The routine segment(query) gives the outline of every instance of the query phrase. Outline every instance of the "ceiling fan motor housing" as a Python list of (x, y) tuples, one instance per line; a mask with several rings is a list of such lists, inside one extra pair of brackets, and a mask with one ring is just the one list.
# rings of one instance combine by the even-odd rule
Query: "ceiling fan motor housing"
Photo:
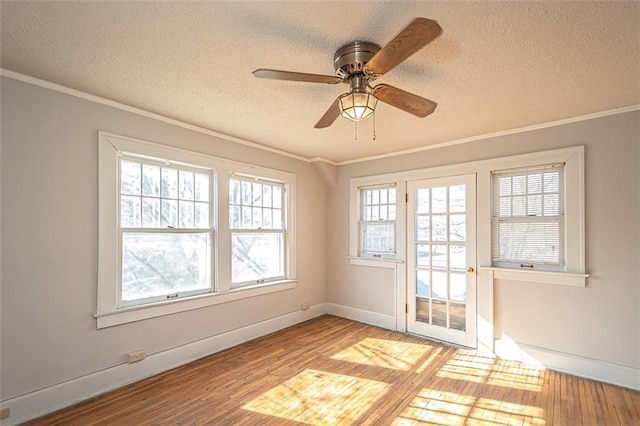
[(348, 79), (354, 75), (363, 74), (365, 64), (382, 48), (378, 45), (370, 42), (354, 41), (341, 47), (334, 53), (334, 66), (337, 77)]

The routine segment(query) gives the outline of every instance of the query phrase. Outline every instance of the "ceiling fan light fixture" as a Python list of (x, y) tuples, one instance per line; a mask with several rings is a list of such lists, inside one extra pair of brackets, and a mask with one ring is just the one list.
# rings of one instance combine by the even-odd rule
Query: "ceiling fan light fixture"
[(339, 100), (339, 105), (342, 116), (352, 121), (361, 121), (369, 117), (374, 113), (377, 103), (377, 98), (370, 93), (362, 92), (354, 92), (343, 95)]

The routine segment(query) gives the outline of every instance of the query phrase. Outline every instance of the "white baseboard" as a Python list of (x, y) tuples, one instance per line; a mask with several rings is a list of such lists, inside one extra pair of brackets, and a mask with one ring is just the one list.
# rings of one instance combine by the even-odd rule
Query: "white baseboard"
[(620, 386), (640, 391), (640, 369), (633, 368), (556, 351), (511, 341), (507, 339), (500, 339), (495, 341), (495, 354), (503, 358), (519, 360), (528, 363), (534, 363), (556, 371)]
[(10, 417), (0, 421), (3, 426), (14, 425), (46, 414), (109, 391), (188, 363), (228, 348), (322, 315), (326, 313), (326, 303), (321, 303), (303, 311), (297, 311), (224, 333), (155, 354), (147, 356), (143, 361), (131, 364), (122, 364), (10, 399), (2, 402), (2, 408), (10, 408)]
[(327, 313), (333, 315), (353, 320), (367, 324), (372, 325), (391, 330), (396, 330), (396, 322), (394, 317), (370, 311), (363, 310), (347, 306), (331, 303), (327, 303)]

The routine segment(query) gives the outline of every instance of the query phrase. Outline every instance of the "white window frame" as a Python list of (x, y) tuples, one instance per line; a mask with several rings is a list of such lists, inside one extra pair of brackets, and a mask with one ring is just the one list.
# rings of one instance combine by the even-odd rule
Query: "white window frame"
[[(296, 288), (295, 208), (296, 192), (296, 174), (228, 160), (204, 154), (100, 131), (98, 135), (99, 160), (98, 187), (98, 264), (96, 318), (98, 329), (219, 304), (255, 296)], [(119, 191), (119, 157), (122, 153), (139, 157), (192, 165), (213, 170), (212, 193), (212, 227), (216, 230), (212, 243), (212, 291), (208, 293), (135, 306), (118, 307), (119, 257), (118, 243)], [(285, 277), (281, 280), (233, 289), (231, 285), (231, 240), (229, 228), (229, 177), (236, 173), (251, 176), (259, 176), (283, 183), (287, 190), (287, 238), (285, 247), (286, 269)]]
[[(501, 268), (516, 269), (531, 268), (527, 270), (546, 271), (564, 271), (565, 264), (564, 259), (566, 252), (564, 248), (565, 243), (564, 234), (566, 219), (564, 213), (564, 201), (565, 197), (564, 172), (565, 166), (563, 162), (558, 164), (540, 165), (531, 167), (514, 169), (505, 169), (492, 171), (491, 193), (492, 207), (492, 265)], [(561, 253), (558, 262), (544, 262), (524, 257), (520, 259), (495, 259), (495, 253), (500, 252), (499, 229), (499, 223), (537, 224), (546, 222), (556, 223), (558, 227), (559, 247)], [(558, 188), (556, 192), (559, 196), (557, 213), (553, 215), (544, 214), (546, 195), (541, 181), (540, 193), (532, 194), (540, 197), (540, 214), (528, 216), (529, 214), (501, 216), (499, 212), (501, 199), (508, 199), (512, 204), (514, 197), (524, 198), (526, 209), (530, 195), (528, 185), (523, 194), (512, 194), (505, 196), (499, 194), (500, 188), (497, 183), (502, 177), (527, 176), (527, 183), (529, 175), (546, 173), (554, 170), (558, 175)]]
[[(395, 263), (403, 263), (405, 256), (404, 218), (406, 213), (405, 193), (405, 182), (397, 180), (394, 176), (386, 175), (376, 176), (354, 178), (350, 180), (350, 239), (349, 256), (351, 265), (370, 266), (379, 266), (382, 264), (390, 262)], [(395, 253), (387, 255), (375, 256), (371, 253), (362, 253), (360, 249), (361, 241), (361, 229), (360, 224), (362, 216), (362, 189), (374, 187), (391, 186), (392, 184), (396, 189), (396, 213), (394, 239), (395, 237)]]
[[(249, 234), (278, 234), (282, 235), (283, 252), (287, 246), (288, 234), (287, 214), (288, 208), (287, 198), (288, 189), (287, 185), (283, 182), (267, 179), (263, 177), (247, 176), (235, 173), (233, 176), (230, 176), (229, 181), (234, 180), (241, 182), (251, 182), (256, 181), (262, 184), (281, 186), (281, 195), (282, 199), (281, 206), (282, 214), (281, 221), (282, 225), (281, 228), (246, 227), (234, 228), (230, 228), (231, 240), (234, 235)], [(231, 288), (238, 288), (250, 285), (272, 282), (281, 280), (286, 278), (287, 258), (284, 252), (280, 255), (283, 255), (283, 274), (278, 276), (268, 277), (264, 277), (257, 280), (234, 282), (232, 275), (231, 282)], [(233, 266), (233, 253), (231, 253), (232, 257), (231, 261)], [(261, 207), (263, 210), (265, 207)]]
[[(359, 193), (359, 211), (359, 226), (358, 231), (359, 235), (358, 244), (358, 257), (369, 258), (392, 259), (396, 258), (397, 248), (397, 241), (396, 237), (397, 231), (397, 219), (398, 189), (396, 183), (392, 183), (360, 186), (358, 189)], [(394, 206), (396, 210), (395, 219), (378, 220), (378, 221), (364, 219), (364, 210), (366, 207), (366, 203), (363, 194), (366, 190), (385, 189), (391, 189), (392, 187), (396, 193)], [(393, 251), (387, 252), (367, 251), (364, 247), (364, 241), (365, 223), (379, 223), (384, 222), (393, 226)], [(378, 206), (386, 205), (390, 206), (392, 204), (388, 203), (371, 204)]]

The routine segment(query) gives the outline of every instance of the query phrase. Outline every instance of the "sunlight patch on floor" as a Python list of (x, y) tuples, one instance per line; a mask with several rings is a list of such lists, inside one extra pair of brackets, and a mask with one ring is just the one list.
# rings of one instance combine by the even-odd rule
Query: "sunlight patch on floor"
[(366, 338), (341, 352), (331, 357), (331, 359), (356, 363), (374, 366), (406, 371), (410, 369), (434, 347), (426, 344), (419, 344), (389, 340), (370, 338)]
[(389, 385), (381, 382), (349, 376), (308, 369), (268, 391), (242, 407), (247, 410), (313, 425), (334, 424), (339, 422), (350, 423), (354, 421), (388, 391)]
[(462, 352), (456, 354), (447, 361), (437, 374), (438, 377), (476, 382), (481, 383), (485, 381), (490, 372), (495, 360), (495, 358), (473, 355)]
[(451, 392), (440, 391), (429, 389), (423, 389), (394, 421), (392, 425), (531, 425), (540, 426), (546, 423), (543, 417), (544, 411), (538, 407), (484, 398), (477, 398), (473, 396), (466, 396)]

